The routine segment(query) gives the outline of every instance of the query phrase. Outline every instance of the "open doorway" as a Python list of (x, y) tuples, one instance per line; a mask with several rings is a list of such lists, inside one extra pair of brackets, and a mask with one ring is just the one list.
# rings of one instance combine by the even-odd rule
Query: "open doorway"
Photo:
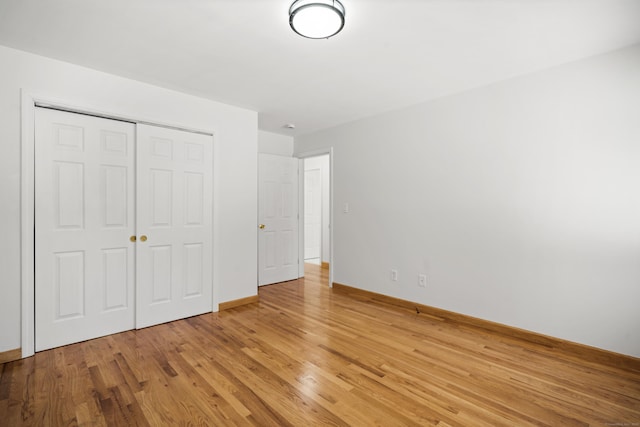
[(331, 241), (331, 168), (330, 153), (303, 157), (301, 166), (302, 208), (301, 216), (302, 228), (302, 239), (301, 251), (304, 267), (304, 276), (318, 275), (322, 282), (330, 285)]

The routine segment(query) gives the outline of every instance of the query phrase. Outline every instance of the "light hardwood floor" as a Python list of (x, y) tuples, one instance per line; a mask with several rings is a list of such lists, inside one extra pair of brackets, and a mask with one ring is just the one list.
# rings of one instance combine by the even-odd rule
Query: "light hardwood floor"
[(305, 279), (260, 288), (260, 302), (213, 314), (204, 315), (136, 331), (127, 332), (43, 352), (30, 358), (0, 365), (0, 426), (84, 425), (245, 425), (278, 426), (338, 425), (368, 426), (373, 425), (506, 426), (640, 425), (640, 370), (627, 363), (618, 367), (566, 355), (542, 345), (398, 309), (390, 305), (331, 291), (326, 285), (328, 270), (311, 265)]

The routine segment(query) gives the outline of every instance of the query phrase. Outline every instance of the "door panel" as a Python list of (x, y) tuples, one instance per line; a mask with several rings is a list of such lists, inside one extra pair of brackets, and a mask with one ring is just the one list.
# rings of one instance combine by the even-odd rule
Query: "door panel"
[(268, 154), (259, 154), (259, 222), (265, 226), (259, 230), (259, 286), (295, 279), (298, 277), (298, 159)]
[(101, 190), (101, 199), (105, 200), (103, 215), (103, 221), (104, 227), (113, 228), (120, 228), (128, 226), (127, 210), (129, 209), (127, 197), (128, 193), (128, 185), (132, 185), (128, 181), (128, 172), (127, 167), (102, 165), (101, 177), (102, 181)]
[(185, 244), (184, 249), (184, 257), (185, 271), (184, 280), (185, 298), (190, 297), (198, 297), (202, 295), (204, 289), (203, 276), (203, 252), (204, 246), (200, 243), (196, 243), (194, 244)]
[(70, 162), (54, 161), (54, 179), (53, 196), (56, 209), (57, 225), (57, 230), (66, 229), (73, 229), (82, 230), (85, 224), (84, 217), (85, 210), (84, 193), (84, 164), (79, 162)]
[(105, 310), (117, 310), (126, 307), (128, 299), (127, 296), (127, 278), (130, 272), (129, 271), (133, 266), (129, 265), (129, 248), (119, 248), (115, 249), (102, 249), (103, 263), (103, 277), (105, 293), (104, 306)]
[(148, 125), (137, 125), (138, 144), (137, 182), (138, 188), (137, 221), (138, 236), (148, 236), (147, 242), (137, 241), (137, 306), (136, 327), (140, 328), (212, 311), (212, 203), (213, 181), (212, 171), (213, 157), (212, 137), (203, 135)]
[(53, 255), (55, 259), (54, 264), (55, 271), (53, 277), (55, 290), (54, 299), (56, 306), (54, 321), (82, 317), (84, 316), (85, 276), (85, 266), (84, 251), (75, 251), (77, 252), (55, 253)]
[(35, 347), (37, 351), (131, 329), (134, 325), (134, 252), (129, 237), (134, 234), (133, 208), (134, 146), (135, 126), (129, 123), (40, 108), (36, 108), (35, 115), (35, 252), (36, 265), (35, 278)]

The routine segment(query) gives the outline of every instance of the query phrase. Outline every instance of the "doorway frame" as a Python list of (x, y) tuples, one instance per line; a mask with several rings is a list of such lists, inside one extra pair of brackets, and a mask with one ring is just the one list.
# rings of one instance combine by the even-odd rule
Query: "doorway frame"
[(304, 277), (304, 160), (308, 158), (317, 157), (327, 155), (329, 156), (329, 238), (329, 282), (328, 286), (332, 289), (334, 281), (334, 235), (333, 231), (334, 227), (334, 204), (333, 200), (334, 194), (333, 161), (333, 147), (329, 147), (321, 149), (294, 153), (294, 157), (299, 158), (299, 170), (303, 171), (298, 176), (299, 184), (298, 193), (299, 217), (298, 224), (299, 230), (298, 255), (299, 263), (298, 267), (299, 271), (298, 273), (299, 277)]
[[(20, 177), (20, 239), (21, 329), (20, 333), (22, 358), (33, 356), (35, 352), (35, 186), (35, 108), (40, 107), (45, 107), (103, 118), (130, 122), (134, 124), (146, 124), (208, 135), (212, 137), (213, 151), (213, 158), (212, 169), (215, 165), (215, 132), (210, 130), (191, 128), (168, 123), (108, 112), (99, 107), (75, 104), (71, 102), (23, 88), (21, 88), (20, 124), (21, 134), (20, 162), (21, 166)], [(218, 311), (218, 290), (215, 275), (216, 244), (213, 240), (213, 255), (212, 260), (214, 271), (212, 279), (212, 312)], [(211, 196), (214, 203), (212, 235), (215, 235), (215, 180)]]

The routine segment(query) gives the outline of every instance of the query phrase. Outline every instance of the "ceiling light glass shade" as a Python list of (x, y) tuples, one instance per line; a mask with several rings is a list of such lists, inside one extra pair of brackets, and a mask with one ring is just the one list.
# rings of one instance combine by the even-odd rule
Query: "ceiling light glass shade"
[(337, 0), (296, 0), (292, 4), (289, 10), (289, 22), (292, 29), (301, 36), (314, 39), (321, 39), (331, 37), (341, 31), (344, 26), (345, 20), (345, 9), (341, 2)]

